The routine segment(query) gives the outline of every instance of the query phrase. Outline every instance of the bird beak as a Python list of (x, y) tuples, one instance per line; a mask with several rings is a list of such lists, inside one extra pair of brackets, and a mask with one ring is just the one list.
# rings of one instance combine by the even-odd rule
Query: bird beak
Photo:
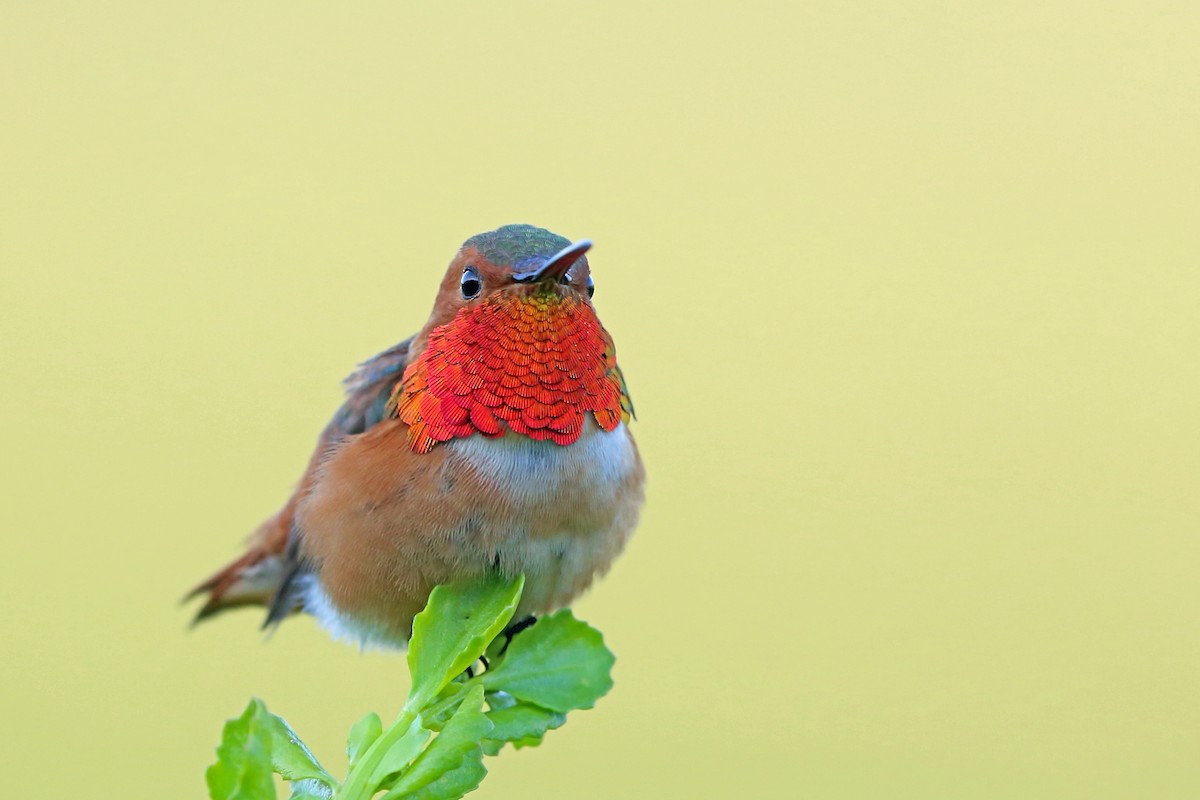
[(533, 283), (548, 279), (553, 280), (560, 280), (574, 264), (581, 257), (591, 248), (592, 244), (590, 240), (585, 239), (571, 244), (552, 256), (541, 266), (534, 270), (513, 275), (513, 280), (520, 283)]

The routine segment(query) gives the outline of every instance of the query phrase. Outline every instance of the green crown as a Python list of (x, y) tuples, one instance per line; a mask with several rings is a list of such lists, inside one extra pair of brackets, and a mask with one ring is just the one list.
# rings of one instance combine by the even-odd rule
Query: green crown
[(474, 246), (491, 262), (498, 265), (514, 265), (523, 260), (535, 257), (548, 257), (568, 246), (571, 242), (567, 239), (542, 228), (524, 224), (515, 224), (504, 226), (492, 231), (473, 236), (464, 243), (464, 247)]

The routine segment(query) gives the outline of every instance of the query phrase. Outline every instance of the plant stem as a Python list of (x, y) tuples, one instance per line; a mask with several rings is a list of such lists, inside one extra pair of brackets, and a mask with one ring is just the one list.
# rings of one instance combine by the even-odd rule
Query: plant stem
[(374, 775), (384, 757), (391, 747), (407, 733), (416, 718), (416, 713), (406, 707), (395, 721), (368, 749), (361, 759), (350, 772), (339, 790), (335, 794), (336, 800), (369, 800), (376, 793), (377, 789), (373, 782)]

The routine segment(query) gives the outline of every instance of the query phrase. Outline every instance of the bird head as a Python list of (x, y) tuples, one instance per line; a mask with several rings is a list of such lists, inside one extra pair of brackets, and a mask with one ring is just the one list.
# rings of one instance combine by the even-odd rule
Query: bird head
[(577, 441), (590, 415), (603, 430), (614, 430), (632, 411), (611, 338), (600, 324), (591, 301), (594, 286), (587, 257), (591, 241), (572, 242), (541, 228), (525, 225), (509, 225), (468, 239), (452, 261), (441, 284), (429, 321), (412, 344), (412, 359), (392, 397), (393, 413), (409, 425), (410, 445), (419, 452), (426, 452), (438, 442), (476, 434), (498, 437), (510, 432), (564, 445)]

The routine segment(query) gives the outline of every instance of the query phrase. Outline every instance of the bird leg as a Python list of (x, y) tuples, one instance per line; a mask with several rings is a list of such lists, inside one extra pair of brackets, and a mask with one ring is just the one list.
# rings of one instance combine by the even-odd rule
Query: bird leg
[[(468, 680), (475, 677), (474, 664), (467, 666), (464, 672)], [(490, 667), (489, 661), (486, 655), (481, 655), (478, 660), (482, 665), (484, 671), (487, 671)]]
[(503, 655), (507, 650), (513, 639), (516, 635), (530, 627), (537, 621), (536, 615), (529, 615), (507, 627), (502, 634), (505, 640), (498, 654)]

